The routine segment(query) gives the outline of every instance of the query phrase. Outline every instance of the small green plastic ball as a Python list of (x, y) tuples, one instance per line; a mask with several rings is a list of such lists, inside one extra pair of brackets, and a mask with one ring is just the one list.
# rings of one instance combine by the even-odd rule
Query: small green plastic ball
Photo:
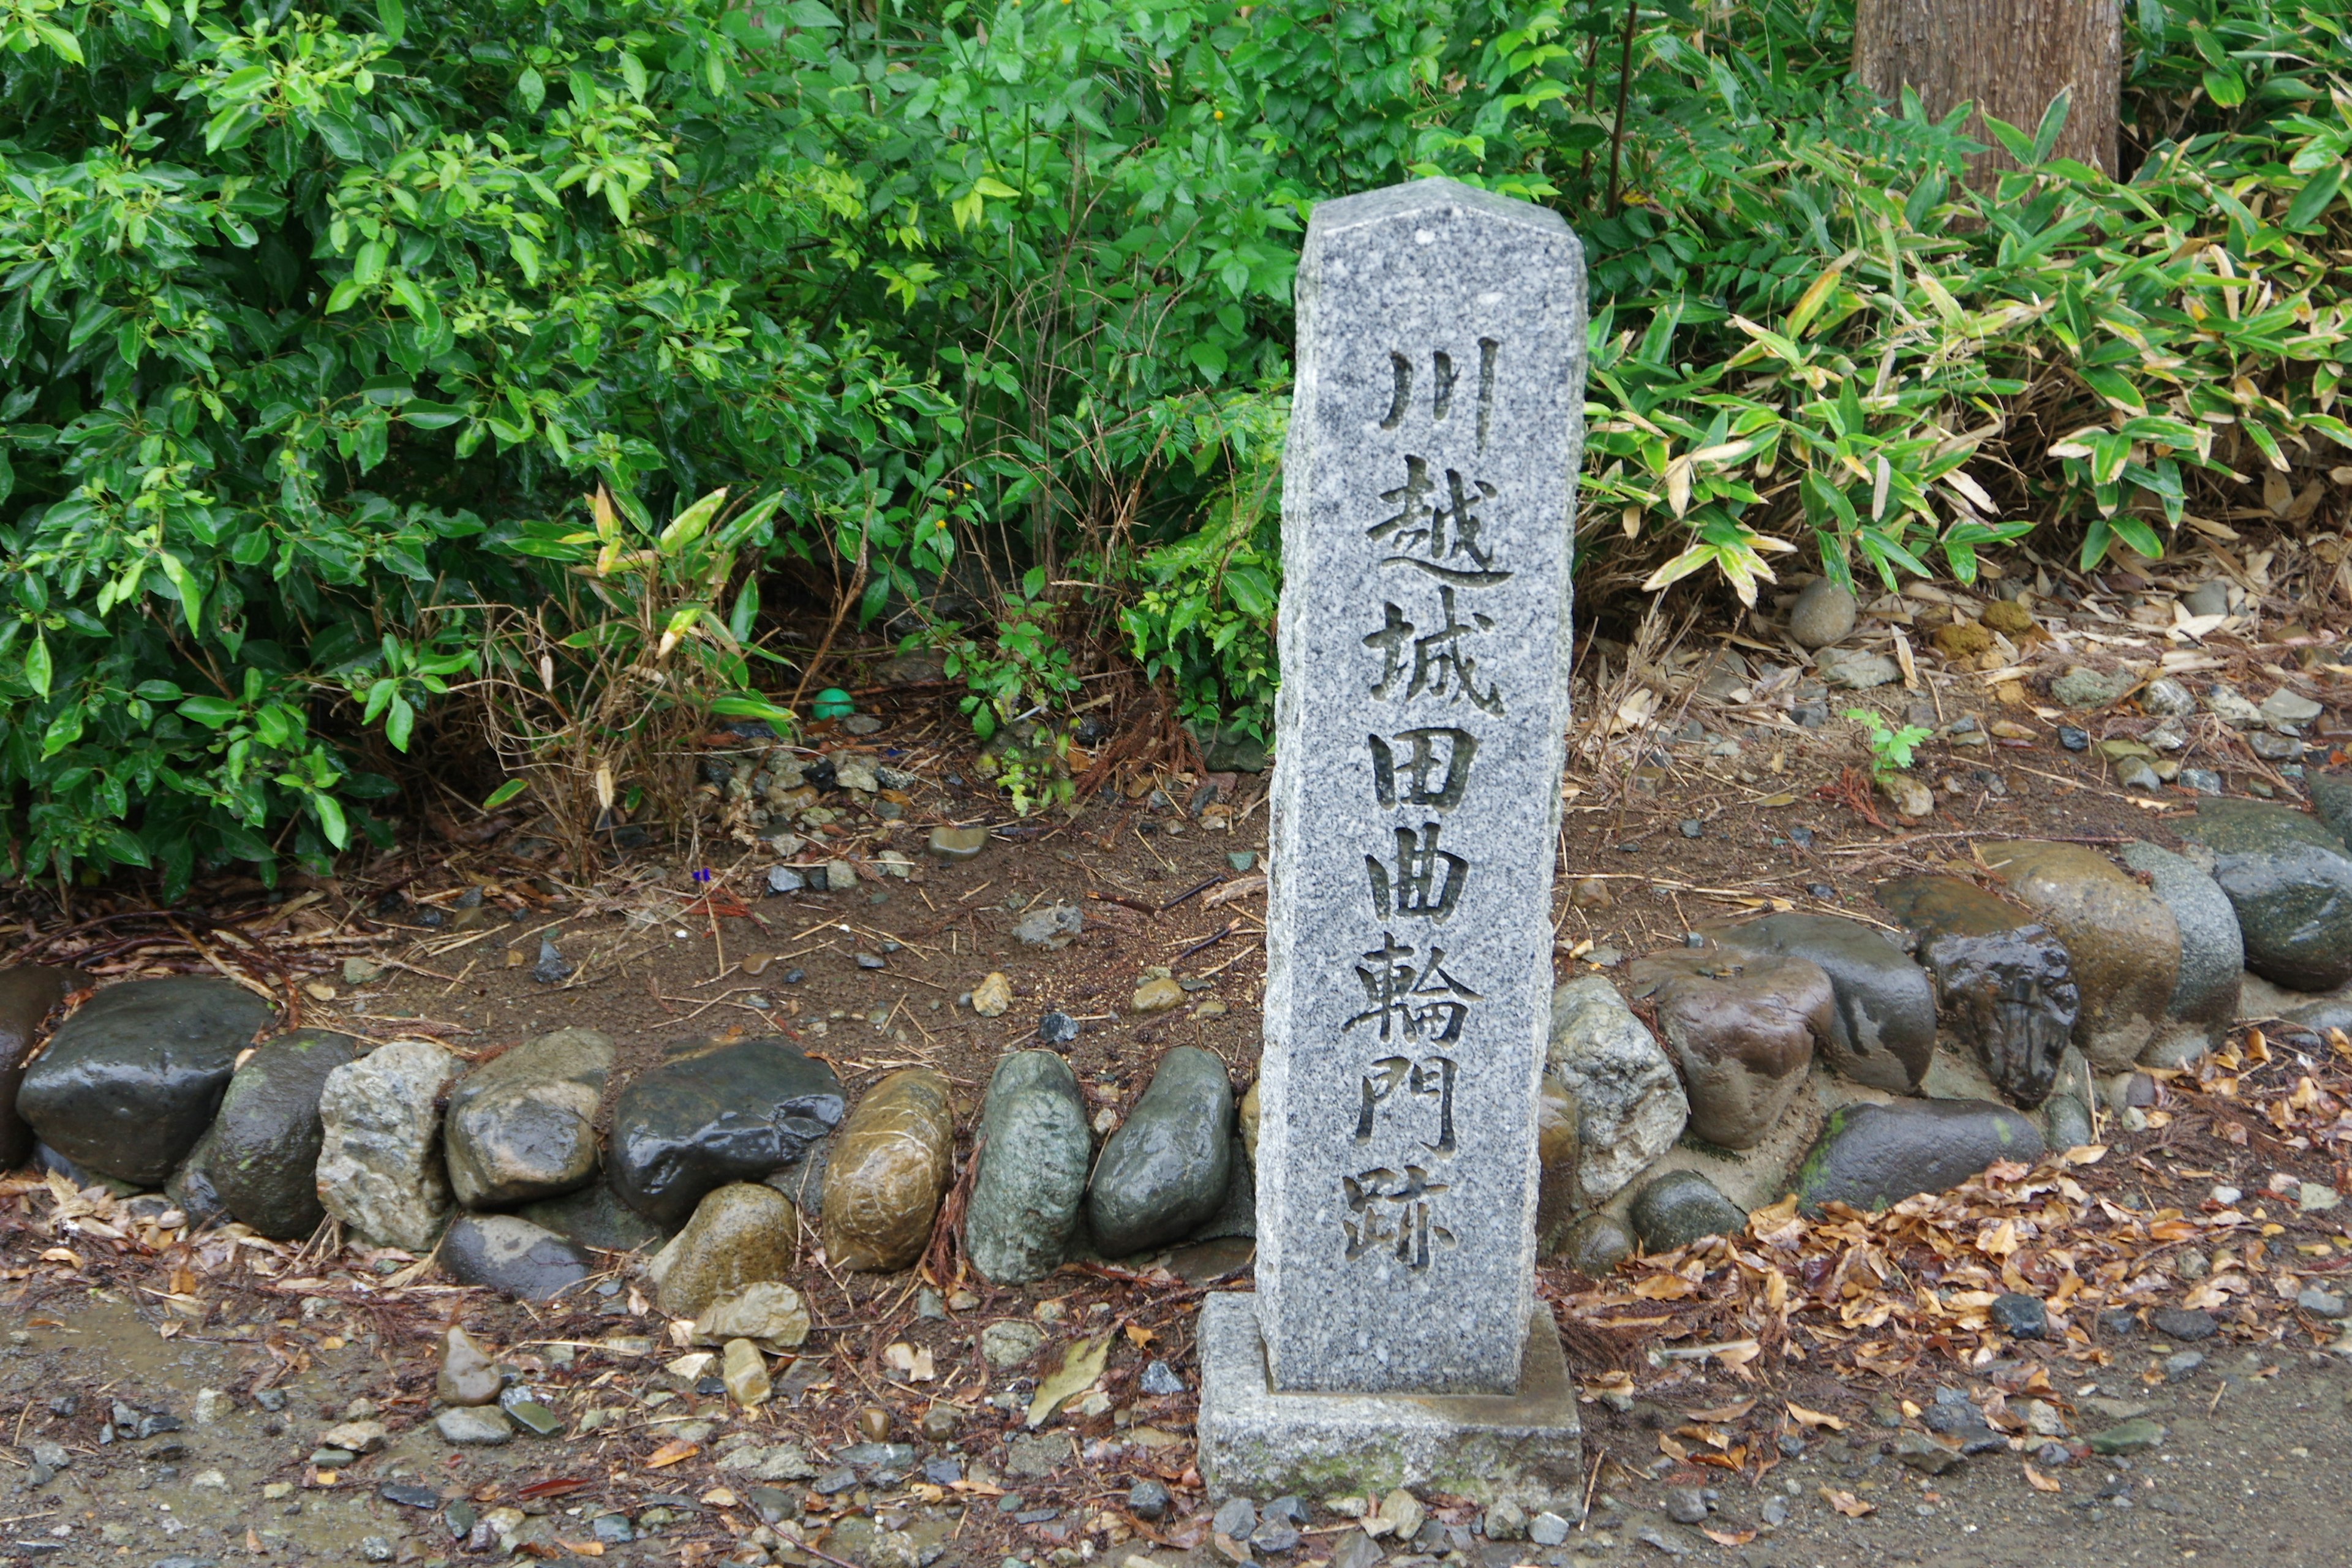
[(813, 717), (820, 721), (841, 719), (851, 715), (856, 710), (855, 701), (847, 692), (838, 688), (828, 688), (817, 694), (812, 708)]

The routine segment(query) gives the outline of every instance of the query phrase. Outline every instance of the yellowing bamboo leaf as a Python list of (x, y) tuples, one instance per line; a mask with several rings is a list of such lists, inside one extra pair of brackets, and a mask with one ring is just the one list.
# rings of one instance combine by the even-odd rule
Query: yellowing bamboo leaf
[(2024, 1477), (2030, 1486), (2038, 1491), (2053, 1494), (2062, 1491), (2062, 1486), (2058, 1481), (2042, 1473), (2032, 1463), (2024, 1463), (2023, 1468)]
[(1843, 1419), (1828, 1414), (1809, 1409), (1790, 1401), (1786, 1406), (1790, 1415), (1803, 1426), (1839, 1432), (1844, 1431), (1847, 1425)]
[(646, 1462), (647, 1468), (658, 1468), (675, 1465), (701, 1452), (699, 1445), (678, 1439), (673, 1439), (660, 1446)]

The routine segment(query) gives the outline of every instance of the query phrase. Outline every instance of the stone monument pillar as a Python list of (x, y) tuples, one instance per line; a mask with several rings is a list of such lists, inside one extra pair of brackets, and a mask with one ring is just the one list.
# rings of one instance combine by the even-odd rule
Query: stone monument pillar
[(1273, 791), (1255, 1294), (1213, 1295), (1203, 1307), (1200, 1464), (1213, 1490), (1260, 1496), (1422, 1486), (1541, 1507), (1574, 1500), (1580, 1478), (1577, 1412), (1550, 1315), (1533, 1300), (1538, 1095), (1553, 987), (1549, 911), (1569, 694), (1571, 516), (1582, 429), (1587, 287), (1579, 241), (1554, 212), (1433, 178), (1326, 203), (1313, 214), (1297, 282), (1297, 379), (1286, 452), (1277, 746)]

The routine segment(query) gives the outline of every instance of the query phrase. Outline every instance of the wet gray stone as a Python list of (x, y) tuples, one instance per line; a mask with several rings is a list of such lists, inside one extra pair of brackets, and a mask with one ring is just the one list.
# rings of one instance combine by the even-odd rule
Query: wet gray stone
[(43, 1142), (80, 1165), (149, 1189), (160, 1187), (191, 1151), (214, 1117), (239, 1055), (276, 1016), (267, 1003), (225, 979), (186, 977), (121, 984), (100, 991), (56, 1031), (43, 1055), (26, 1069), (16, 1099), (17, 1110)]
[(667, 1238), (667, 1232), (621, 1203), (605, 1182), (597, 1182), (560, 1196), (523, 1205), (515, 1211), (518, 1215), (584, 1248), (623, 1252), (657, 1246)]
[(1667, 1173), (1646, 1184), (1633, 1198), (1628, 1215), (1645, 1249), (1653, 1253), (1671, 1250), (1709, 1236), (1737, 1237), (1744, 1233), (1748, 1216), (1700, 1173), (1686, 1170)]
[(1935, 990), (1928, 974), (1878, 928), (1839, 917), (1790, 912), (1707, 930), (1704, 934), (1725, 951), (1777, 952), (1810, 961), (1828, 974), (1836, 1000), (1822, 1053), (1832, 1068), (1859, 1082), (1894, 1093), (1916, 1094), (1933, 1058), (1937, 1026)]
[(1077, 1226), (1093, 1152), (1086, 1109), (1076, 1078), (1065, 1058), (1049, 1050), (1014, 1052), (1002, 1060), (992, 1076), (975, 1140), (978, 1163), (966, 1208), (964, 1243), (967, 1255), (982, 1275), (1000, 1285), (1024, 1284), (1041, 1278), (1061, 1265)]
[(2207, 800), (2199, 802), (2197, 817), (2180, 825), (2181, 835), (2212, 851), (2214, 879), (2232, 904), (2244, 940), (2247, 968), (2283, 986), (2304, 991), (2327, 991), (2352, 978), (2352, 857), (2343, 840), (2320, 822), (2284, 805), (2256, 801)]
[(1974, 1048), (1997, 1086), (2019, 1106), (2038, 1107), (2050, 1092), (2078, 1013), (2079, 996), (2064, 946), (2021, 910), (1955, 877), (1920, 876), (1883, 883), (1875, 890), (1878, 901), (1919, 937), (1919, 952), (1937, 985), (1939, 1015), (1955, 1036)]
[(2095, 1136), (2091, 1114), (2084, 1100), (2074, 1095), (2061, 1093), (2053, 1095), (2042, 1109), (2044, 1139), (2049, 1149), (2061, 1151), (2092, 1143)]
[(1814, 1214), (1832, 1201), (1866, 1210), (1880, 1210), (1914, 1194), (1948, 1191), (2000, 1159), (2031, 1163), (2045, 1152), (2044, 1139), (2030, 1120), (2008, 1107), (1987, 1101), (1935, 1100), (1843, 1107), (1833, 1112), (1793, 1180), (1802, 1207)]
[(446, 1115), (445, 1144), (451, 1186), (457, 1202), (470, 1208), (496, 1208), (564, 1194), (587, 1184), (598, 1170), (598, 1139), (593, 1121), (615, 1056), (612, 1038), (594, 1029), (573, 1027), (545, 1034), (469, 1069), (451, 1091)]
[(594, 1266), (582, 1250), (560, 1236), (516, 1215), (461, 1214), (448, 1226), (438, 1253), (443, 1268), (459, 1283), (493, 1289), (517, 1300), (548, 1300), (586, 1280)]
[(682, 1225), (706, 1194), (730, 1182), (757, 1179), (793, 1163), (841, 1122), (846, 1110), (842, 1088), (833, 1071), (782, 1039), (756, 1038), (738, 1042), (684, 1046), (631, 1082), (614, 1102), (607, 1155), (609, 1181), (615, 1194), (633, 1210), (667, 1229)]
[(444, 1440), (457, 1446), (489, 1447), (504, 1445), (511, 1439), (514, 1428), (508, 1417), (494, 1405), (456, 1406), (445, 1410), (436, 1418), (436, 1428)]
[(2237, 1015), (2244, 964), (2243, 939), (2234, 909), (2216, 880), (2191, 860), (2149, 843), (2126, 845), (2118, 853), (2127, 868), (2149, 876), (2152, 890), (2170, 910), (2180, 941), (2179, 976), (2155, 1037), (2141, 1058), (2154, 1065), (2177, 1066), (2220, 1046)]
[(1228, 1187), (1234, 1142), (1234, 1100), (1223, 1059), (1198, 1047), (1180, 1047), (1168, 1053), (1145, 1093), (1105, 1146), (1087, 1194), (1087, 1215), (1097, 1244), (1105, 1257), (1122, 1258), (1181, 1239), (1213, 1215)]
[(1623, 1225), (1606, 1213), (1595, 1212), (1580, 1216), (1568, 1230), (1558, 1255), (1566, 1264), (1591, 1278), (1602, 1278), (1613, 1271), (1633, 1251), (1633, 1239)]
[(342, 1035), (302, 1029), (263, 1044), (233, 1076), (198, 1162), (225, 1211), (263, 1236), (287, 1240), (308, 1238), (326, 1215), (317, 1187), (317, 1166), (325, 1133), (319, 1106), (331, 1073), (356, 1058), (357, 1042)]
[(91, 978), (79, 971), (57, 966), (20, 965), (0, 970), (0, 1170), (20, 1169), (32, 1156), (35, 1134), (17, 1110), (18, 1092), (28, 1058), (42, 1038), (39, 1026), (68, 993), (91, 984)]
[(1681, 948), (1637, 959), (1628, 973), (1634, 999), (1653, 1002), (1671, 1053), (1680, 1068), (1691, 1107), (1689, 1131), (1697, 1137), (1727, 1149), (1749, 1149), (1764, 1139), (1802, 1086), (1816, 1048), (1827, 1038), (1836, 1012), (1829, 976), (1809, 961), (1769, 952), (1727, 952)]

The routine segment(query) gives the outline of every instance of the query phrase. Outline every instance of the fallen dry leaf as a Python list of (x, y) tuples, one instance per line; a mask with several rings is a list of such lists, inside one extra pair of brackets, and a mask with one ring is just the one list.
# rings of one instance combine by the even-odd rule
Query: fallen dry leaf
[(1748, 1414), (1757, 1403), (1756, 1399), (1750, 1398), (1722, 1406), (1701, 1410), (1690, 1410), (1684, 1413), (1685, 1419), (1695, 1423), (1717, 1423), (1737, 1421)]
[(1786, 1406), (1791, 1417), (1804, 1426), (1839, 1432), (1845, 1431), (1847, 1424), (1843, 1419), (1828, 1414), (1809, 1409), (1790, 1401)]
[(1111, 1337), (1107, 1334), (1074, 1342), (1068, 1348), (1058, 1369), (1041, 1383), (1028, 1410), (1024, 1424), (1032, 1429), (1041, 1425), (1070, 1400), (1087, 1390), (1104, 1373)]
[(1759, 1533), (1755, 1531), (1727, 1531), (1702, 1528), (1701, 1533), (1718, 1544), (1728, 1547), (1743, 1546), (1754, 1541)]
[(646, 1462), (647, 1468), (658, 1468), (676, 1464), (700, 1452), (700, 1445), (677, 1439), (664, 1443)]
[(2038, 1491), (2048, 1493), (2059, 1493), (2063, 1489), (2058, 1481), (2042, 1473), (2032, 1463), (2024, 1463), (2023, 1468), (2024, 1477), (2030, 1486)]
[(1839, 1513), (1851, 1519), (1859, 1519), (1876, 1511), (1876, 1504), (1858, 1499), (1852, 1492), (1832, 1489), (1825, 1486), (1819, 1489), (1821, 1496)]

